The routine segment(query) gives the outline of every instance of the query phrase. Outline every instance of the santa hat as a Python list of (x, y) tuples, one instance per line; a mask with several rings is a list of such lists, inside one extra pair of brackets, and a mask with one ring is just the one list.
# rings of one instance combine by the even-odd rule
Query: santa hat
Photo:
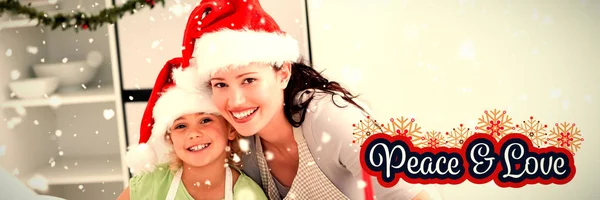
[(127, 162), (132, 173), (148, 172), (154, 170), (157, 163), (168, 162), (168, 157), (157, 152), (166, 153), (172, 149), (165, 136), (167, 131), (175, 120), (183, 115), (200, 112), (207, 113), (218, 113), (210, 95), (210, 89), (205, 86), (206, 82), (199, 78), (197, 71), (197, 67), (193, 66), (185, 67), (181, 66), (182, 58), (174, 58), (166, 63), (158, 76), (148, 102), (141, 122), (139, 144), (130, 147), (127, 153)]
[(183, 60), (183, 66), (188, 66), (192, 58), (198, 67), (200, 76), (207, 78), (220, 69), (231, 69), (255, 62), (277, 64), (290, 61), (297, 61), (300, 57), (299, 49), (297, 40), (282, 31), (272, 17), (264, 11), (258, 0), (215, 0), (211, 1), (203, 1), (191, 12), (184, 32), (182, 56)]

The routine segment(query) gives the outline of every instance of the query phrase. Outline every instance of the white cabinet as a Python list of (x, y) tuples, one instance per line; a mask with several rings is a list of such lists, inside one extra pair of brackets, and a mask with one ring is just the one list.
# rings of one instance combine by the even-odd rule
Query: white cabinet
[[(0, 129), (0, 166), (18, 177), (24, 184), (37, 189), (38, 193), (70, 199), (115, 199), (122, 191), (129, 178), (129, 174), (124, 162), (126, 138), (121, 97), (121, 87), (118, 61), (116, 36), (114, 26), (104, 26), (92, 32), (83, 30), (78, 33), (72, 30), (51, 29), (46, 27), (35, 27), (35, 23), (27, 20), (9, 20), (5, 16), (0, 23), (0, 48), (2, 52), (0, 59), (1, 85), (0, 105), (4, 121)], [(91, 51), (99, 52), (102, 57), (101, 62), (91, 79), (81, 84), (78, 90), (63, 90), (67, 87), (61, 84), (57, 90), (41, 97), (31, 98), (20, 98), (7, 86), (11, 83), (39, 77), (34, 71), (33, 66), (39, 64), (63, 63), (67, 64), (86, 60)], [(58, 1), (59, 12), (67, 13), (78, 8), (91, 12), (97, 11), (113, 3), (109, 0), (104, 1), (83, 0), (79, 1)], [(78, 69), (83, 73), (90, 66), (82, 66)], [(36, 87), (29, 87), (29, 92), (35, 92)], [(50, 1), (35, 1), (45, 3)], [(56, 68), (62, 70), (66, 68)]]

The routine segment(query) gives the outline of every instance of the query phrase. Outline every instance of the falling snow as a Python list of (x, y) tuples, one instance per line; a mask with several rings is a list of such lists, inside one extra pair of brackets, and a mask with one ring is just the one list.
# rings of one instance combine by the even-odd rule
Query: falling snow
[(156, 40), (152, 43), (151, 48), (154, 49), (156, 48), (160, 45), (160, 41)]
[(562, 107), (564, 110), (568, 110), (570, 106), (570, 104), (568, 100), (563, 100), (562, 103)]
[(34, 120), (33, 122), (35, 125), (39, 125), (39, 121), (38, 120)]
[(35, 190), (37, 190), (41, 192), (47, 192), (49, 188), (48, 179), (41, 175), (37, 174), (36, 174), (27, 181), (28, 186)]
[(34, 54), (34, 55), (38, 53), (38, 47), (32, 46), (27, 46), (26, 48), (28, 53), (33, 54)]
[(103, 111), (103, 115), (106, 120), (109, 120), (113, 118), (115, 114), (114, 110), (112, 109), (106, 109)]
[(22, 106), (17, 106), (15, 108), (15, 112), (20, 116), (22, 116), (20, 117), (26, 116), (27, 113), (25, 108)]
[(528, 100), (528, 95), (527, 94), (523, 94), (519, 96), (520, 101), (521, 100), (526, 101)]
[(270, 160), (269, 161), (273, 159), (274, 158), (274, 154), (273, 153), (269, 151), (265, 151), (265, 156), (266, 160)]
[(5, 55), (8, 57), (12, 56), (12, 49), (7, 49)]
[(586, 94), (585, 96), (584, 94), (584, 99), (587, 103), (591, 103), (592, 99), (592, 96), (590, 94)]
[(239, 141), (239, 145), (240, 149), (244, 152), (248, 152), (250, 149), (249, 145), (249, 141), (246, 139), (240, 139)]
[(357, 183), (357, 185), (358, 189), (362, 189), (366, 187), (366, 185), (367, 185), (365, 181), (361, 180), (360, 179)]
[(59, 96), (53, 95), (55, 96), (51, 96), (48, 100), (49, 102), (49, 106), (53, 108), (59, 108), (62, 103), (62, 101)]
[(240, 157), (236, 154), (233, 155), (233, 160), (235, 163), (239, 163), (241, 161)]
[(559, 98), (561, 95), (561, 90), (559, 89), (553, 89), (550, 94), (551, 97), (554, 98)]
[(459, 52), (460, 57), (467, 59), (473, 59), (475, 56), (475, 49), (472, 42), (470, 41), (465, 41), (460, 47)]
[(328, 143), (330, 141), (331, 137), (327, 132), (323, 132), (322, 137), (321, 139), (323, 143)]

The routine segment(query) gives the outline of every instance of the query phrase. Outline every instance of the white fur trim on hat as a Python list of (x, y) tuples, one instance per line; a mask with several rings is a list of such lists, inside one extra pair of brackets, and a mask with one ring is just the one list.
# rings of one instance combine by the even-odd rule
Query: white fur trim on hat
[(199, 78), (196, 68), (190, 66), (189, 68), (183, 70), (180, 68), (173, 69), (173, 78), (176, 85), (166, 90), (158, 99), (153, 108), (153, 114), (154, 122), (151, 135), (147, 143), (132, 146), (127, 153), (127, 161), (132, 173), (148, 172), (153, 171), (157, 163), (169, 162), (166, 153), (172, 149), (165, 137), (167, 131), (175, 120), (183, 115), (202, 112), (205, 113), (218, 114), (218, 110), (214, 104), (211, 97), (210, 89), (199, 84), (204, 82)]
[(293, 62), (300, 58), (300, 53), (297, 40), (287, 34), (254, 31), (250, 30), (237, 30), (225, 29), (220, 31), (206, 34), (196, 40), (193, 55), (195, 61), (203, 80), (207, 80), (211, 76), (220, 69), (232, 69), (255, 62), (264, 63), (276, 63), (281, 64), (288, 61)]

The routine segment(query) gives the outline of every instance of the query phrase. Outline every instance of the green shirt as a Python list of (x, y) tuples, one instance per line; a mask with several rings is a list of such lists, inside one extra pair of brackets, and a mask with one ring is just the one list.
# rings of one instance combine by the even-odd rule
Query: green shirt
[[(174, 177), (174, 171), (169, 170), (168, 163), (158, 165), (153, 172), (136, 175), (130, 181), (130, 199), (133, 200), (161, 199), (165, 199), (169, 190), (170, 185)], [(261, 187), (257, 185), (254, 181), (239, 170), (237, 171), (241, 173), (233, 188), (233, 199), (268, 200)], [(190, 195), (182, 182), (180, 182), (175, 198), (178, 200), (193, 200), (193, 197)]]

